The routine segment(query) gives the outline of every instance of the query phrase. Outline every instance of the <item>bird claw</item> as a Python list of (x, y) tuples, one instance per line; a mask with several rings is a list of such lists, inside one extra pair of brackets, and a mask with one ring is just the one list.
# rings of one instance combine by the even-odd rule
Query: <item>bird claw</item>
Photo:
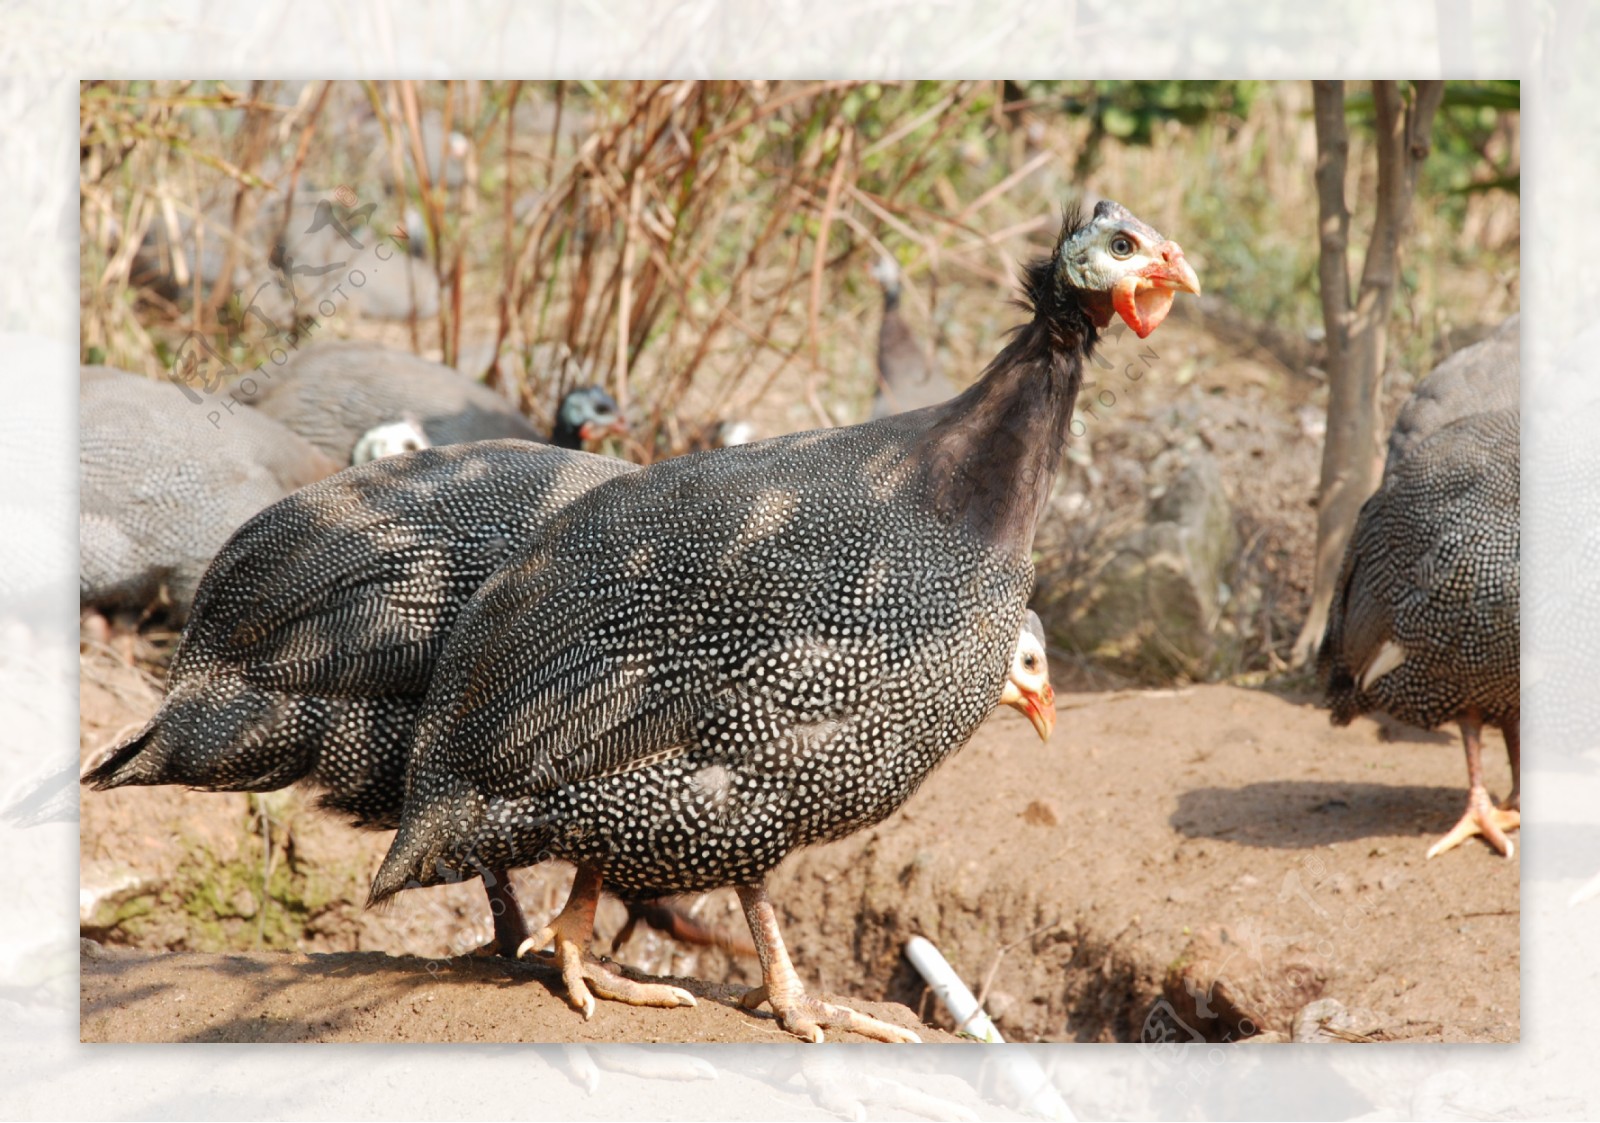
[(562, 937), (553, 925), (522, 942), (516, 954), (520, 958), (530, 951), (555, 943), (555, 958), (567, 990), (567, 1001), (587, 1020), (592, 1019), (596, 1010), (595, 996), (636, 1006), (671, 1008), (696, 1006), (696, 1000), (687, 990), (666, 984), (638, 982), (625, 977), (593, 955), (586, 954), (577, 942)]
[(1486, 790), (1480, 786), (1470, 790), (1467, 809), (1454, 828), (1427, 851), (1426, 858), (1430, 859), (1459, 845), (1469, 838), (1480, 835), (1505, 857), (1511, 858), (1516, 850), (1506, 832), (1520, 827), (1520, 812), (1517, 808), (1495, 806), (1490, 800)]
[(920, 1043), (920, 1038), (916, 1033), (860, 1013), (850, 1008), (822, 1001), (804, 994), (772, 1002), (767, 986), (759, 986), (747, 993), (739, 1002), (744, 1009), (752, 1009), (764, 1001), (771, 1005), (776, 1019), (783, 1028), (803, 1040), (821, 1044), (825, 1039), (824, 1028), (850, 1031), (871, 1039), (892, 1043)]

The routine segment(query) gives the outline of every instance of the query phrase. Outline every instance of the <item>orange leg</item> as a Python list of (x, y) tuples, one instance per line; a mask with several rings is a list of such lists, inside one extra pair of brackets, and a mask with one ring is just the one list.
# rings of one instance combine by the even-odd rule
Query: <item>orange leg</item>
[(560, 914), (543, 930), (523, 941), (517, 951), (519, 957), (530, 951), (554, 944), (556, 961), (560, 968), (570, 1004), (588, 1019), (595, 1013), (595, 996), (632, 1005), (660, 1007), (695, 1006), (695, 999), (687, 991), (669, 985), (640, 983), (626, 978), (585, 951), (591, 935), (603, 876), (588, 867), (579, 866), (571, 893)]
[(789, 957), (779, 931), (774, 908), (763, 886), (738, 886), (738, 893), (749, 923), (763, 974), (763, 985), (747, 993), (740, 1003), (747, 1009), (753, 1009), (764, 1001), (770, 1004), (780, 1024), (788, 1031), (805, 1040), (822, 1043), (824, 1028), (849, 1030), (870, 1038), (890, 1042), (919, 1042), (916, 1034), (849, 1009), (807, 996)]
[(1519, 722), (1515, 719), (1506, 725), (1505, 732), (1514, 778), (1513, 792), (1504, 806), (1496, 807), (1491, 800), (1483, 783), (1481, 757), (1481, 717), (1475, 710), (1460, 719), (1469, 773), (1469, 793), (1466, 811), (1453, 829), (1428, 850), (1426, 857), (1430, 858), (1453, 848), (1474, 835), (1481, 835), (1502, 854), (1511, 857), (1515, 847), (1504, 832), (1520, 827), (1520, 763)]
[(524, 916), (506, 871), (497, 870), (484, 874), (483, 883), (492, 915), (495, 935), (494, 954), (515, 959), (521, 944), (530, 936)]

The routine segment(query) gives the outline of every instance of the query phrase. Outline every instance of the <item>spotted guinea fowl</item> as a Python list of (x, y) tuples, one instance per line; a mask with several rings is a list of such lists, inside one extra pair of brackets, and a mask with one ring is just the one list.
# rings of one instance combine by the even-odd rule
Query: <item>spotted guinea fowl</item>
[[(1456, 720), (1462, 731), (1469, 778), (1468, 808), (1456, 826), (1427, 851), (1430, 858), (1479, 833), (1508, 857), (1514, 849), (1505, 832), (1519, 825), (1520, 763), (1520, 480), (1518, 412), (1504, 409), (1467, 415), (1441, 427), (1392, 464), (1383, 485), (1362, 508), (1344, 560), (1317, 665), (1335, 723), (1343, 725), (1365, 712), (1380, 711), (1427, 729)], [(1505, 735), (1513, 776), (1513, 790), (1504, 805), (1494, 806), (1483, 784), (1480, 735), (1482, 724), (1498, 725)]]
[(877, 347), (878, 379), (870, 416), (875, 419), (936, 404), (955, 396), (955, 387), (948, 377), (934, 367), (900, 312), (901, 287), (899, 267), (894, 258), (884, 255), (875, 264), (871, 273), (883, 291), (884, 302)]
[[(488, 387), (451, 368), (403, 352), (360, 341), (340, 341), (306, 347), (282, 368), (247, 373), (233, 383), (232, 396), (287, 426), (330, 456), (347, 463), (360, 436), (374, 427), (409, 414), (417, 420), (432, 446), (505, 438), (539, 441), (547, 439), (509, 402)], [(584, 387), (569, 394), (560, 405), (553, 440), (564, 447), (579, 447), (582, 431), (589, 428), (592, 440), (622, 426), (615, 401), (596, 387)]]
[[(246, 410), (225, 408), (219, 399), (204, 397), (197, 403), (163, 383), (109, 367), (83, 367), (80, 388), (80, 607), (104, 610), (144, 609), (166, 592), (175, 620), (187, 616), (198, 582), (216, 551), (244, 520), (295, 489), (338, 471), (343, 465), (270, 418)], [(363, 434), (357, 448), (364, 457), (388, 456), (427, 443), (414, 424), (401, 420)]]
[[(207, 790), (272, 790), (302, 781), (321, 791), (320, 804), (371, 829), (393, 829), (399, 821), (406, 756), (414, 721), (446, 634), (462, 606), (516, 542), (537, 534), (551, 515), (594, 484), (638, 467), (626, 462), (529, 442), (505, 440), (447, 446), (365, 464), (296, 492), (250, 519), (222, 548), (200, 583), (192, 618), (173, 657), (163, 706), (141, 731), (92, 761), (82, 779), (99, 790), (126, 785), (182, 784)], [(527, 933), (504, 876), (488, 885), (499, 945), (512, 952)]]
[(807, 996), (784, 948), (765, 876), (793, 848), (841, 837), (890, 815), (999, 701), (1032, 583), (1032, 538), (1062, 456), (1084, 361), (1115, 314), (1145, 337), (1164, 319), (1176, 292), (1200, 287), (1180, 248), (1115, 204), (1102, 201), (1087, 220), (1070, 213), (1053, 252), (1028, 268), (1024, 285), (1032, 315), (969, 391), (948, 403), (847, 428), (798, 434), (662, 462), (597, 486), (562, 512), (531, 547), (516, 551), (462, 610), (431, 683), (414, 741), (401, 826), (371, 889), (374, 904), (401, 890), (562, 857), (579, 867), (568, 903), (541, 939), (553, 940), (571, 1004), (590, 1014), (592, 994), (655, 1006), (689, 1002), (680, 989), (625, 979), (585, 953), (601, 883), (628, 898), (736, 886), (766, 980), (750, 1002), (768, 1001), (784, 1028), (813, 1041), (831, 1026), (889, 1040), (916, 1039), (901, 1029)]
[[(1056, 726), (1055, 694), (1049, 679), (1045, 637), (1041, 620), (1030, 608), (1025, 614), (998, 705), (1013, 708), (1027, 718), (1042, 740), (1048, 740)], [(627, 902), (630, 907), (629, 919), (611, 940), (611, 951), (614, 955), (641, 920), (687, 943), (714, 944), (752, 956), (757, 954), (753, 944), (748, 947), (718, 940), (706, 928), (688, 928), (689, 918), (672, 910), (665, 902), (635, 900)], [(530, 938), (526, 946), (534, 945)]]
[(112, 368), (83, 369), (80, 396), (80, 602), (101, 609), (142, 609), (157, 600), (164, 586), (179, 619), (186, 613), (204, 568), (229, 535), (252, 514), (298, 487), (335, 472), (342, 466), (271, 419), (242, 410), (229, 417), (191, 402), (171, 386)]

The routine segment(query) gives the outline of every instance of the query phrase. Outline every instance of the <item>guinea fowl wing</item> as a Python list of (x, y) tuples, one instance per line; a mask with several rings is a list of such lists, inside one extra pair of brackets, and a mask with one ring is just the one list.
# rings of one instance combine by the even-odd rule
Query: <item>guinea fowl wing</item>
[(196, 622), (174, 662), (174, 677), (182, 672), (186, 652), (239, 667), (249, 680), (263, 686), (359, 696), (423, 693), (448, 629), (440, 626), (504, 559), (526, 522), (542, 511), (557, 509), (601, 480), (635, 469), (633, 464), (516, 440), (441, 447), (374, 462), (359, 471), (345, 472), (293, 495), (241, 528), (216, 557), (197, 600)]
[[(780, 785), (816, 783), (829, 751), (854, 742), (887, 759), (903, 746), (965, 734), (998, 700), (1032, 566), (999, 564), (958, 530), (931, 552), (913, 520), (893, 517), (918, 482), (884, 427), (877, 443), (813, 433), (661, 465), (644, 475), (609, 482), (575, 503), (542, 541), (490, 578), (457, 623), (419, 730), (413, 766), (418, 800), (428, 799), (430, 781), (524, 804), (538, 795), (667, 763), (692, 751), (696, 769), (728, 769), (735, 783), (762, 745), (765, 792), (754, 800), (783, 820), (797, 796)], [(833, 487), (823, 491), (782, 474), (784, 451), (824, 442), (839, 447)], [(795, 817), (770, 844), (781, 850), (861, 825), (879, 809), (862, 805), (824, 828)], [(920, 677), (954, 678), (958, 667), (971, 688), (930, 693), (893, 726), (872, 705), (902, 702)], [(861, 763), (880, 783), (885, 815), (921, 779), (910, 759), (905, 777), (894, 777), (888, 759)], [(724, 883), (717, 874), (688, 870), (659, 885), (620, 883), (633, 890), (701, 888)], [(457, 849), (436, 856), (458, 870), (470, 856)], [(940, 650), (954, 662), (942, 671), (925, 664)], [(950, 567), (942, 574), (926, 560), (943, 553)]]

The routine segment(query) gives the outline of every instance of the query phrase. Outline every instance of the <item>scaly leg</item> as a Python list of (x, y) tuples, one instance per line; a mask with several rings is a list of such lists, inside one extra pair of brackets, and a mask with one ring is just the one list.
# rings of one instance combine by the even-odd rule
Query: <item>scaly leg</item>
[(747, 993), (740, 1003), (746, 1009), (753, 1009), (764, 1001), (770, 1004), (780, 1024), (788, 1031), (805, 1040), (818, 1043), (824, 1040), (823, 1028), (849, 1030), (870, 1038), (890, 1042), (920, 1042), (916, 1034), (841, 1006), (830, 1004), (807, 995), (788, 955), (779, 931), (774, 908), (763, 885), (737, 887), (762, 968), (763, 985)]
[(483, 882), (493, 919), (495, 938), (495, 955), (516, 959), (520, 945), (531, 936), (526, 921), (506, 870), (494, 870), (484, 875)]
[[(1510, 858), (1514, 852), (1514, 846), (1504, 832), (1519, 827), (1521, 814), (1514, 808), (1498, 809), (1491, 800), (1483, 783), (1481, 759), (1481, 718), (1475, 709), (1460, 719), (1469, 773), (1469, 796), (1466, 811), (1453, 829), (1428, 850), (1426, 857), (1430, 858), (1453, 848), (1474, 835), (1481, 835), (1502, 854)], [(1519, 799), (1519, 747), (1514, 725), (1507, 728), (1507, 742), (1517, 786), (1507, 803), (1514, 805)]]
[(610, 953), (614, 956), (641, 922), (683, 944), (718, 948), (731, 954), (752, 957), (756, 956), (755, 946), (738, 934), (716, 931), (683, 912), (668, 897), (649, 900), (630, 900), (625, 902), (628, 912), (627, 920), (611, 941)]
[(603, 876), (580, 864), (570, 896), (560, 914), (543, 930), (522, 942), (517, 951), (518, 956), (554, 943), (556, 961), (560, 968), (570, 1004), (588, 1019), (592, 1018), (595, 1008), (594, 995), (632, 1005), (662, 1007), (695, 1006), (695, 999), (687, 991), (669, 985), (639, 983), (626, 978), (585, 951), (591, 935)]

